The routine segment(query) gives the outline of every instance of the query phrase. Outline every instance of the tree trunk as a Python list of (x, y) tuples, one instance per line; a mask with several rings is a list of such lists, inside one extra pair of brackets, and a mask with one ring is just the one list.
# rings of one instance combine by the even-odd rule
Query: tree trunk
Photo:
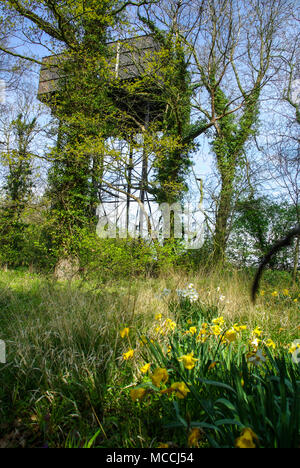
[(233, 193), (233, 181), (234, 177), (231, 173), (227, 172), (227, 174), (223, 177), (222, 184), (217, 212), (216, 219), (215, 231), (213, 239), (213, 265), (221, 267), (224, 265), (228, 233), (227, 231), (228, 225), (228, 221), (230, 216), (232, 199)]

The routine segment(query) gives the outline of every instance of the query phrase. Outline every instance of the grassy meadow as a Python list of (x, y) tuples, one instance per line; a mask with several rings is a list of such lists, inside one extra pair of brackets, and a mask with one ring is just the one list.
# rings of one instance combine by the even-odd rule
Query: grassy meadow
[(240, 271), (229, 271), (222, 274), (202, 272), (193, 275), (171, 270), (154, 278), (135, 277), (122, 280), (108, 280), (99, 284), (92, 281), (56, 281), (49, 277), (20, 270), (0, 271), (0, 339), (6, 343), (6, 364), (0, 363), (0, 447), (96, 447), (107, 448), (202, 447), (300, 447), (300, 366), (293, 357), (298, 353), (296, 340), (300, 338), (300, 292), (287, 273), (265, 272), (256, 306), (251, 303), (250, 290), (253, 274)]

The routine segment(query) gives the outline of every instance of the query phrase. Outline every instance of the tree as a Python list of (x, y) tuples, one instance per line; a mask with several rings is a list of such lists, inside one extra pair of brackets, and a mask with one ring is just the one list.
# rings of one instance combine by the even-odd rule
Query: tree
[(230, 0), (226, 1), (216, 0), (195, 0), (188, 3), (183, 1), (173, 2), (163, 1), (157, 6), (144, 7), (147, 13), (141, 20), (151, 29), (153, 24), (162, 31), (167, 30), (171, 34), (178, 36), (185, 45), (191, 77), (191, 88), (193, 92), (191, 102), (191, 112), (193, 120), (182, 140), (184, 144), (193, 142), (201, 135), (208, 134), (220, 179), (220, 190), (217, 202), (214, 238), (214, 264), (223, 263), (230, 226), (229, 220), (234, 208), (233, 203), (238, 169), (245, 167), (244, 153), (251, 137), (257, 132), (259, 109), (262, 92), (274, 72), (273, 54), (277, 46), (277, 41), (287, 13), (286, 3), (279, 0), (270, 2), (255, 0), (249, 2)]
[(31, 149), (33, 141), (38, 131), (37, 116), (30, 115), (31, 109), (29, 104), (23, 101), (22, 112), (12, 116), (8, 111), (4, 116), (1, 116), (2, 132), (2, 142), (0, 146), (0, 158), (4, 174), (4, 178), (2, 188), (3, 196), (1, 206), (1, 215), (0, 219), (1, 229), (1, 259), (7, 263), (15, 263), (16, 259), (23, 247), (23, 237), (26, 226), (24, 219), (24, 213), (33, 195), (33, 172), (34, 156)]
[[(277, 57), (277, 61), (280, 72), (272, 81), (272, 98), (269, 98), (270, 119), (264, 130), (264, 141), (259, 148), (263, 155), (267, 165), (268, 177), (275, 193), (279, 192), (278, 198), (284, 208), (288, 206), (294, 215), (293, 220), (294, 224), (300, 224), (300, 146), (299, 133), (300, 117), (299, 113), (300, 105), (300, 89), (299, 48), (300, 44), (299, 21), (299, 7), (294, 6), (290, 13), (294, 28), (288, 28), (283, 33), (283, 43)], [(293, 243), (294, 250), (293, 269), (293, 280), (296, 281), (299, 264), (299, 251), (300, 241), (299, 236), (295, 236)]]
[[(214, 261), (216, 265), (224, 261), (239, 174), (245, 169), (244, 153), (258, 126), (259, 107), (263, 90), (275, 71), (273, 56), (278, 47), (279, 35), (289, 14), (287, 4), (281, 0), (252, 0), (248, 2), (239, 0), (147, 1), (68, 1), (64, 2), (7, 0), (3, 2), (8, 14), (15, 13), (24, 30), (34, 41), (42, 43), (62, 55), (57, 55), (62, 73), (59, 97), (53, 107), (56, 116), (61, 122), (59, 144), (53, 154), (54, 163), (51, 177), (52, 193), (63, 239), (78, 237), (76, 229), (86, 224), (89, 214), (95, 212), (97, 185), (104, 183), (101, 179), (105, 152), (114, 153), (107, 143), (108, 135), (129, 140), (139, 130), (148, 146), (143, 155), (144, 171), (142, 179), (144, 187), (160, 201), (172, 202), (181, 198), (186, 187), (185, 176), (190, 165), (189, 154), (200, 136), (206, 134), (210, 141), (220, 180), (220, 190), (217, 198), (214, 239)], [(129, 32), (126, 15), (129, 10), (135, 14), (135, 23), (140, 31), (152, 34), (161, 47), (156, 59), (139, 80), (123, 82), (114, 80), (114, 88), (120, 94), (112, 93), (111, 76), (107, 43), (117, 29)], [(162, 109), (160, 117), (148, 123), (135, 115), (128, 103), (132, 97), (142, 103), (156, 101)], [(153, 153), (155, 177), (152, 181), (146, 175), (147, 162)], [(42, 63), (36, 57), (13, 53), (35, 63)], [(118, 161), (119, 155), (113, 154), (114, 161)], [(7, 47), (0, 48), (10, 54)], [(157, 137), (160, 130), (164, 135)]]

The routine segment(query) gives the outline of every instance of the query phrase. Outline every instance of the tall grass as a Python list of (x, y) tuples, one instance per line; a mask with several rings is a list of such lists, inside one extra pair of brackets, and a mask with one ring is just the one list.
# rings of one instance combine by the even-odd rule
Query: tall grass
[[(212, 306), (231, 323), (245, 319), (252, 325), (260, 325), (281, 342), (288, 342), (297, 337), (297, 322), (298, 304), (290, 301), (281, 303), (270, 296), (260, 298), (256, 307), (252, 306), (249, 298), (250, 278), (238, 272), (209, 276), (201, 272), (193, 277), (172, 270), (158, 278), (133, 278), (115, 281), (111, 279), (100, 285), (93, 282), (55, 282), (50, 278), (23, 272), (0, 272), (0, 339), (5, 340), (7, 352), (7, 364), (0, 364), (0, 445), (19, 446), (21, 433), (24, 446), (82, 446), (96, 443), (103, 447), (149, 447), (162, 435), (153, 422), (157, 420), (158, 429), (161, 416), (159, 405), (143, 410), (132, 403), (128, 397), (128, 390), (138, 378), (141, 359), (138, 351), (130, 362), (125, 362), (122, 356), (129, 346), (139, 349), (139, 336), (153, 324), (154, 316), (159, 313), (172, 319), (177, 319), (176, 291), (192, 281), (199, 292), (200, 300), (208, 306)], [(119, 331), (126, 326), (133, 330), (129, 343), (121, 339)], [(19, 437), (8, 438), (8, 434), (17, 426)], [(171, 292), (166, 296), (161, 293), (166, 288)], [(91, 438), (97, 431), (98, 437)]]

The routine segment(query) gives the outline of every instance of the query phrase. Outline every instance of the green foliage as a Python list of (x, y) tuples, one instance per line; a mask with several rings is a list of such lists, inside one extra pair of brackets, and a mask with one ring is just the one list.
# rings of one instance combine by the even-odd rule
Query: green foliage
[(191, 165), (189, 154), (193, 142), (185, 143), (187, 135), (190, 131), (191, 94), (192, 96), (191, 79), (188, 69), (187, 60), (183, 42), (179, 36), (174, 39), (170, 33), (162, 40), (160, 35), (160, 43), (162, 48), (160, 52), (163, 69), (163, 88), (159, 98), (165, 110), (162, 119), (162, 130), (165, 136), (177, 143), (174, 149), (169, 148), (169, 151), (164, 152), (162, 157), (157, 157), (154, 164), (155, 172), (155, 176), (154, 180), (159, 185), (155, 189), (154, 193), (159, 203), (167, 202), (172, 203), (178, 201), (187, 189), (185, 182), (185, 176), (188, 169)]
[[(268, 448), (295, 448), (299, 446), (300, 434), (300, 415), (299, 410), (300, 398), (300, 366), (294, 363), (286, 351), (272, 351), (267, 345), (261, 346), (259, 351), (248, 346), (246, 332), (240, 332), (238, 323), (234, 329), (222, 325), (222, 318), (213, 319), (213, 326), (203, 321), (200, 307), (198, 315), (191, 313), (187, 322), (187, 301), (181, 302), (182, 314), (178, 328), (169, 339), (170, 350), (166, 351), (159, 343), (148, 340), (147, 345), (151, 357), (145, 357), (149, 361), (155, 361), (153, 368), (164, 369), (168, 374), (168, 379), (165, 385), (158, 384), (153, 386), (147, 379), (139, 388), (143, 388), (150, 394), (159, 395), (164, 414), (163, 420), (166, 428), (170, 430), (169, 439), (186, 447), (186, 437), (196, 428), (201, 429), (195, 443), (197, 447), (201, 433), (208, 442), (210, 447), (219, 448), (232, 448), (245, 442), (240, 435), (243, 429), (250, 429), (254, 434), (253, 447)], [(175, 383), (181, 382), (183, 393), (174, 394), (172, 390)], [(257, 329), (252, 332), (252, 340), (254, 335), (261, 332)], [(195, 309), (197, 305), (192, 305), (190, 309)], [(177, 432), (181, 428), (181, 437)]]
[(7, 198), (10, 203), (9, 209), (12, 217), (19, 218), (32, 193), (33, 184), (32, 173), (32, 156), (30, 152), (30, 146), (37, 122), (36, 117), (29, 121), (20, 113), (15, 120), (11, 122), (10, 126), (12, 134), (15, 139), (15, 148), (1, 153), (2, 163), (8, 168), (8, 174), (3, 188)]
[[(229, 254), (231, 258), (237, 259), (242, 265), (248, 265), (252, 263), (256, 263), (256, 258), (263, 257), (274, 243), (281, 238), (283, 238), (288, 231), (297, 224), (297, 210), (295, 206), (287, 206), (284, 204), (279, 204), (266, 197), (255, 198), (251, 195), (248, 199), (240, 200), (237, 205), (235, 220), (233, 224), (233, 231), (231, 240), (229, 243)], [(290, 269), (293, 264), (293, 246), (283, 250), (272, 261), (271, 267), (285, 269)]]

